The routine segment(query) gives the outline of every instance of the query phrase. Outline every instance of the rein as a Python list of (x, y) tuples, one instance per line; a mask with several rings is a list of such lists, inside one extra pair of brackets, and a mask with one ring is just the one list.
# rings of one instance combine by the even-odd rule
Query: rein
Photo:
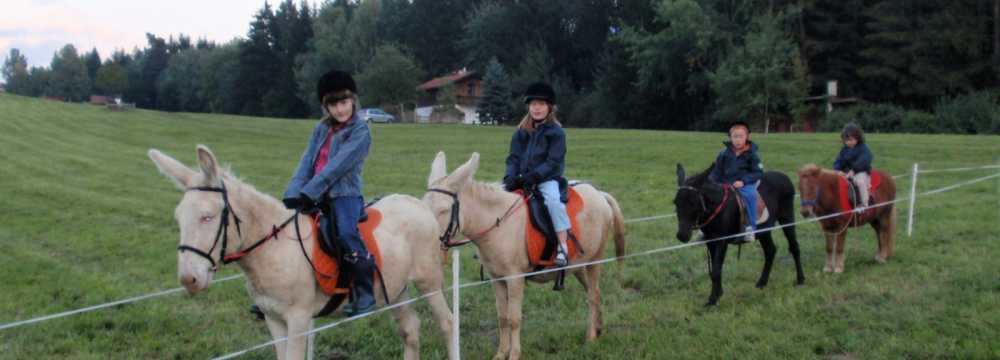
[[(725, 205), (728, 199), (730, 190), (728, 185), (722, 186), (724, 191), (723, 198), (710, 215), (704, 222), (699, 225), (693, 226), (692, 229), (700, 229), (712, 222), (721, 212)], [(686, 190), (693, 191), (698, 194), (699, 199), (701, 202), (702, 210), (702, 214), (707, 213), (708, 211), (704, 197), (701, 191), (697, 188), (686, 185), (678, 188), (680, 190)], [(697, 224), (697, 217), (696, 222)]]
[[(288, 219), (278, 226), (272, 226), (272, 230), (266, 236), (244, 249), (239, 250), (232, 254), (226, 254), (226, 250), (228, 245), (228, 238), (229, 218), (231, 213), (237, 229), (238, 236), (242, 239), (242, 234), (240, 225), (242, 221), (232, 209), (228, 196), (228, 192), (223, 182), (219, 187), (204, 186), (187, 188), (186, 191), (216, 192), (221, 194), (224, 204), (223, 208), (220, 215), (220, 223), (212, 247), (206, 252), (194, 247), (186, 245), (178, 245), (177, 250), (182, 253), (188, 251), (207, 259), (212, 265), (211, 271), (217, 271), (219, 266), (231, 263), (239, 260), (248, 255), (254, 250), (270, 240), (277, 237), (278, 233), (296, 218), (298, 214), (294, 214)], [(221, 239), (221, 249), (218, 260), (214, 259), (211, 254), (220, 243)]]
[(497, 228), (515, 211), (519, 208), (524, 205), (525, 201), (520, 198), (513, 203), (501, 217), (497, 218), (494, 224), (482, 231), (474, 233), (472, 236), (466, 236), (466, 240), (458, 242), (451, 241), (460, 230), (461, 226), (460, 217), (460, 204), (457, 193), (445, 190), (432, 188), (427, 191), (444, 194), (450, 196), (453, 202), (448, 226), (439, 238), (443, 250), (472, 243), (477, 239), (481, 238), (493, 230)]

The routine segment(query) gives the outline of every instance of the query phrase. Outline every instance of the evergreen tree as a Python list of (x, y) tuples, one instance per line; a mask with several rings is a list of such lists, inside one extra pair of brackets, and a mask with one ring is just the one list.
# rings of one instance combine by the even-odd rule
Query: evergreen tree
[(510, 105), (511, 101), (511, 95), (510, 80), (508, 75), (502, 64), (495, 58), (492, 58), (486, 67), (485, 73), (483, 77), (483, 93), (482, 97), (479, 101), (478, 110), (480, 122), (486, 124), (506, 124), (512, 122), (512, 113)]
[(27, 61), (26, 57), (16, 48), (12, 48), (4, 63), (2, 70), (2, 76), (5, 81), (6, 91), (14, 94), (23, 95), (29, 95), (29, 77)]
[(89, 88), (90, 81), (87, 74), (86, 66), (80, 58), (75, 47), (71, 44), (67, 44), (54, 56), (50, 67), (52, 71), (52, 75), (49, 81), (49, 87), (46, 95), (62, 97), (69, 101), (82, 101), (89, 97), (90, 87)]

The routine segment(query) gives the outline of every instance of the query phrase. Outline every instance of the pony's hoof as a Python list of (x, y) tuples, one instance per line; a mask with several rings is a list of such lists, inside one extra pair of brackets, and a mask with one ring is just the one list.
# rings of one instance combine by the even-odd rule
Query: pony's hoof
[(804, 279), (797, 279), (794, 285), (796, 286), (800, 286), (804, 285), (805, 281)]
[(877, 255), (874, 258), (875, 261), (880, 264), (885, 264), (887, 261), (888, 260)]
[(766, 287), (767, 283), (758, 282), (755, 286), (758, 289), (762, 289)]
[(838, 267), (834, 269), (834, 273), (838, 274), (843, 273), (844, 269), (842, 267)]
[(825, 273), (829, 273), (833, 271), (833, 269), (829, 266), (824, 266), (823, 271)]
[(710, 300), (704, 304), (704, 307), (708, 308), (709, 307), (713, 307), (717, 305), (717, 300)]
[(505, 360), (507, 359), (506, 355), (501, 353), (498, 353), (494, 355), (493, 360)]

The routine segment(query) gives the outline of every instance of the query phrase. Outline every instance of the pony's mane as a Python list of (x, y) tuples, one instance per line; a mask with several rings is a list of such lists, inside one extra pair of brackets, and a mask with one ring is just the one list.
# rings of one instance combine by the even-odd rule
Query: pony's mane
[(703, 183), (707, 182), (707, 179), (710, 173), (714, 166), (710, 166), (710, 167), (704, 170), (693, 176), (686, 179), (684, 184), (692, 184)]
[(835, 173), (833, 170), (825, 169), (815, 164), (812, 163), (801, 166), (797, 172), (798, 176), (809, 175), (819, 175), (828, 176)]

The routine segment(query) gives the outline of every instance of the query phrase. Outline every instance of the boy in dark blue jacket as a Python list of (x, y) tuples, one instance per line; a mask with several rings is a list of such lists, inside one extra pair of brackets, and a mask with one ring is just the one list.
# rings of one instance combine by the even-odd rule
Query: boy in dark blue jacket
[(854, 210), (860, 212), (863, 208), (868, 206), (871, 163), (873, 159), (873, 155), (865, 142), (863, 133), (860, 127), (853, 122), (846, 124), (841, 133), (841, 138), (844, 144), (835, 161), (833, 167), (839, 174), (853, 180), (857, 186), (859, 191), (861, 206)]
[(754, 240), (754, 231), (756, 231), (756, 212), (757, 194), (756, 189), (763, 174), (763, 166), (757, 154), (757, 145), (749, 140), (749, 127), (747, 123), (738, 120), (732, 124), (729, 130), (730, 140), (723, 143), (726, 147), (718, 155), (713, 169), (708, 178), (715, 183), (732, 185), (738, 191), (747, 207), (748, 225), (745, 229), (746, 235), (742, 238), (743, 242), (750, 242)]

